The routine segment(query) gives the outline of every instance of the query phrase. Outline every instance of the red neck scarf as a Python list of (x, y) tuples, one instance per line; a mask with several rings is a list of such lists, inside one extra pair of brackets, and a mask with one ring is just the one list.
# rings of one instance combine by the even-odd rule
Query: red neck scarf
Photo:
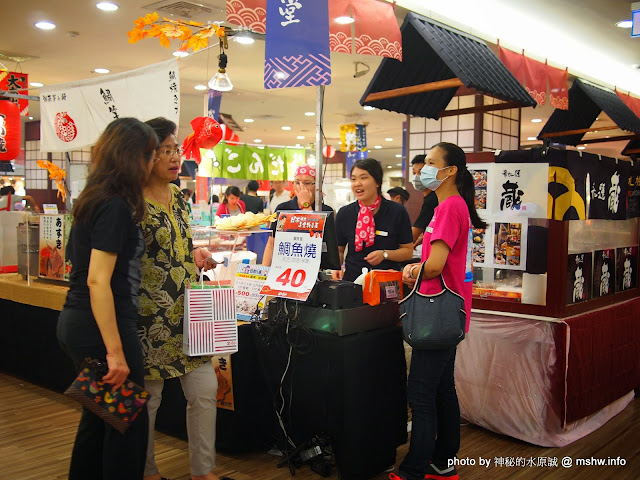
[(374, 244), (375, 236), (375, 225), (373, 212), (381, 203), (382, 197), (378, 196), (376, 200), (369, 206), (365, 206), (359, 200), (358, 202), (359, 208), (355, 232), (355, 251), (361, 251), (363, 248), (363, 241), (366, 247), (370, 247)]

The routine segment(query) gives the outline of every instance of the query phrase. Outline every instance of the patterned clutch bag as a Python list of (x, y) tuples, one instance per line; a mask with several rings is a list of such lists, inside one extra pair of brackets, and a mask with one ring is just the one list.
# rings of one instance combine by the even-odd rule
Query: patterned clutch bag
[(106, 362), (87, 358), (83, 363), (80, 373), (64, 393), (71, 398), (79, 402), (83, 407), (88, 409), (121, 433), (125, 433), (150, 398), (150, 394), (134, 382), (128, 380), (115, 391), (111, 389), (111, 385), (102, 382), (102, 377), (109, 371)]

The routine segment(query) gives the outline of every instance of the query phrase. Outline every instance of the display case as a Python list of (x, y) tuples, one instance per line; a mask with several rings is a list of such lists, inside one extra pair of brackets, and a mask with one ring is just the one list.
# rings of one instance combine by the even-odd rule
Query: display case
[(640, 166), (620, 160), (559, 150), (532, 150), (527, 151), (503, 152), (496, 156), (468, 154), (468, 166), (476, 184), (476, 208), (487, 225), (487, 229), (473, 229), (471, 234), (474, 279), (472, 308), (561, 318), (608, 306), (640, 295), (638, 288), (640, 221)]

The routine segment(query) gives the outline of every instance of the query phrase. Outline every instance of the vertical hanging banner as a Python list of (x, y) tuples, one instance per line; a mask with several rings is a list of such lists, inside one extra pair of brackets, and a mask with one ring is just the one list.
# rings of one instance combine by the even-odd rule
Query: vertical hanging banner
[(222, 92), (211, 89), (209, 89), (207, 93), (206, 99), (207, 105), (206, 112), (206, 116), (210, 117), (217, 121), (219, 120), (219, 117), (221, 105)]
[(167, 61), (134, 70), (106, 76), (40, 88), (41, 130), (41, 151), (50, 152), (60, 152), (76, 150), (93, 145), (110, 122), (120, 117), (133, 117), (144, 121), (161, 115), (179, 124), (180, 86), (177, 58)]
[[(28, 74), (17, 72), (0, 71), (0, 90), (10, 91), (14, 91), (17, 93), (27, 94), (28, 82)], [(29, 116), (28, 103), (28, 99), (9, 99), (18, 105), (21, 116)]]
[(265, 89), (326, 85), (331, 84), (331, 69), (330, 58), (328, 0), (268, 0), (266, 17), (267, 29), (266, 37), (264, 83)]

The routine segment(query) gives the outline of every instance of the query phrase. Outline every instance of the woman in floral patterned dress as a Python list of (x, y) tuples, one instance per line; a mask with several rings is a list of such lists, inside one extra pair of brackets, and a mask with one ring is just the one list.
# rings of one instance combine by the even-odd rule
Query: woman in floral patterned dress
[(205, 249), (197, 249), (194, 253), (187, 205), (179, 188), (171, 182), (177, 179), (180, 170), (181, 154), (175, 135), (176, 124), (162, 117), (147, 122), (156, 132), (160, 141), (156, 154), (156, 162), (144, 190), (148, 213), (141, 225), (146, 248), (142, 261), (142, 283), (139, 295), (139, 333), (145, 357), (145, 387), (152, 395), (148, 403), (149, 421), (149, 438), (144, 476), (144, 480), (162, 480), (154, 459), (154, 429), (157, 410), (160, 405), (164, 379), (179, 377), (187, 402), (186, 412), (192, 480), (219, 480), (213, 472), (215, 465), (216, 400), (218, 384), (210, 357), (188, 357), (182, 351), (185, 284), (196, 280), (196, 262), (200, 268), (212, 268), (213, 262)]

